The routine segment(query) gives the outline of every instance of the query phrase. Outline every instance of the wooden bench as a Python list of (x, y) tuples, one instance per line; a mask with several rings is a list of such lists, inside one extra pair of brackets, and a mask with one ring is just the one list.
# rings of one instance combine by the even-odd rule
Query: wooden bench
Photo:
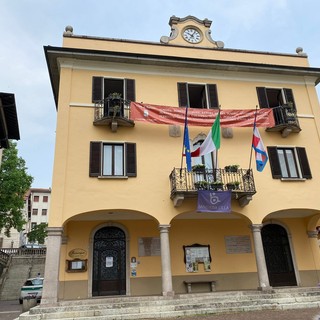
[(193, 280), (189, 281), (184, 281), (184, 285), (185, 284), (187, 288), (187, 292), (190, 293), (192, 292), (192, 285), (195, 284), (209, 284), (212, 292), (217, 290), (216, 289), (215, 287), (216, 281), (214, 280)]

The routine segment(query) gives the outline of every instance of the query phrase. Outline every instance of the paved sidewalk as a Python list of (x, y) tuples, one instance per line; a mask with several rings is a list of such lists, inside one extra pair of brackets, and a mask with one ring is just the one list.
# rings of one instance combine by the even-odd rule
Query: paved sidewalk
[(9, 301), (0, 301), (0, 319), (3, 320), (11, 320), (15, 319), (21, 314), (22, 310), (22, 308), (18, 301), (19, 300), (11, 300)]
[[(231, 314), (211, 315), (203, 315), (188, 317), (170, 318), (166, 318), (166, 320), (175, 320), (179, 319), (188, 320), (320, 320), (320, 308), (311, 308), (309, 309), (301, 309), (281, 311), (273, 310), (260, 311), (250, 312), (244, 312)], [(156, 320), (163, 320), (163, 318), (159, 319)]]

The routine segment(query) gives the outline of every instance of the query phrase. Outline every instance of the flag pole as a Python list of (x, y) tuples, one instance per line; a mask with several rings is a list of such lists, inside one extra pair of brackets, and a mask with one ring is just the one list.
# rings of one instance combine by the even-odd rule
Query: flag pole
[[(180, 178), (182, 173), (183, 159), (185, 146), (186, 140), (185, 142), (186, 136), (187, 123), (188, 111), (188, 106), (186, 106), (185, 119), (184, 129), (183, 138), (182, 150), (180, 169)], [(187, 158), (187, 154), (186, 157)], [(187, 159), (185, 160), (187, 161)]]
[(256, 104), (256, 107), (253, 126), (252, 138), (252, 142), (250, 148), (251, 152), (250, 153), (249, 168), (248, 167), (249, 171), (251, 168), (252, 158), (253, 152), (252, 143), (253, 145), (254, 133), (253, 135), (255, 128), (256, 124), (256, 120), (257, 116), (258, 107)]
[[(218, 158), (218, 149), (214, 150), (216, 151), (215, 154), (216, 155), (214, 165), (214, 180), (218, 179), (217, 178), (217, 176), (218, 162), (217, 164)], [(217, 117), (220, 113), (221, 108), (220, 104), (218, 109), (218, 113)]]

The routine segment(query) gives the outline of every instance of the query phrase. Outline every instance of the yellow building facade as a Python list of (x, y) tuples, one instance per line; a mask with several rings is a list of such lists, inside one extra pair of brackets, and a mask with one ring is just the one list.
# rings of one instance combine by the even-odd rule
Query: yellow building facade
[[(173, 16), (169, 21), (171, 32), (157, 43), (76, 35), (71, 26), (65, 29), (62, 47), (44, 47), (57, 111), (56, 143), (51, 200), (43, 304), (64, 300), (119, 295), (171, 295), (188, 292), (187, 281), (204, 281), (192, 285), (192, 293), (209, 290), (210, 281), (214, 281), (214, 290), (240, 290), (286, 286), (317, 286), (320, 281), (320, 257), (316, 229), (320, 215), (320, 204), (318, 198), (320, 151), (319, 126), (320, 122), (319, 103), (315, 88), (320, 79), (320, 69), (309, 67), (307, 56), (300, 47), (294, 55), (226, 49), (222, 41), (212, 40), (209, 20), (200, 20), (191, 16), (180, 18)], [(195, 150), (204, 141), (220, 107), (221, 117), (221, 146), (219, 150), (201, 157), (192, 157), (192, 165), (201, 164), (206, 166), (199, 171), (187, 171), (183, 150), (184, 126), (172, 114), (172, 122), (159, 124), (132, 118), (134, 101), (143, 111), (144, 120), (149, 119), (152, 107), (159, 111), (158, 118), (167, 121), (171, 116), (164, 115), (163, 110), (190, 109), (190, 116), (207, 111), (215, 117), (207, 119), (211, 126), (188, 125), (191, 149)], [(197, 207), (198, 192), (205, 188), (211, 195), (217, 193), (216, 184), (221, 181), (220, 190), (227, 191), (229, 181), (238, 182), (232, 191), (231, 212), (198, 212)], [(254, 116), (257, 105), (257, 112), (269, 112), (274, 122), (271, 126), (260, 126), (259, 131), (270, 159), (261, 173), (256, 170), (254, 154), (251, 150)], [(231, 110), (244, 114), (250, 110), (249, 126), (240, 126), (241, 121)], [(228, 172), (226, 165), (238, 164), (236, 172)], [(232, 115), (235, 119), (234, 125), (224, 125)]]

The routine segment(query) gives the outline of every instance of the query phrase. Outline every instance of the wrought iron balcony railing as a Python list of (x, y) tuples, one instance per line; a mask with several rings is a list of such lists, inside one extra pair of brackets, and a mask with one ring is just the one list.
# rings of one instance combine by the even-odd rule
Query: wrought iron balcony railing
[(289, 136), (288, 135), (292, 132), (300, 132), (301, 130), (296, 111), (294, 107), (293, 108), (292, 103), (290, 103), (285, 105), (274, 108), (273, 107), (273, 111), (275, 122), (275, 126), (271, 128), (267, 128), (267, 131), (281, 131), (283, 137)]
[(230, 171), (226, 169), (209, 169), (201, 168), (195, 171), (189, 172), (184, 168), (174, 168), (170, 175), (171, 191), (171, 197), (176, 207), (182, 204), (183, 200), (186, 198), (196, 198), (197, 196), (198, 190), (210, 190), (217, 191), (232, 190), (232, 198), (237, 199), (242, 207), (248, 204), (252, 199), (252, 197), (256, 192), (252, 169), (237, 169), (233, 171)]
[(130, 101), (123, 99), (120, 95), (116, 94), (110, 94), (107, 98), (95, 102), (94, 125), (100, 125), (105, 126), (110, 124), (112, 131), (116, 131), (118, 126), (119, 125), (126, 126), (130, 126), (130, 127), (134, 126), (134, 122), (130, 118)]

